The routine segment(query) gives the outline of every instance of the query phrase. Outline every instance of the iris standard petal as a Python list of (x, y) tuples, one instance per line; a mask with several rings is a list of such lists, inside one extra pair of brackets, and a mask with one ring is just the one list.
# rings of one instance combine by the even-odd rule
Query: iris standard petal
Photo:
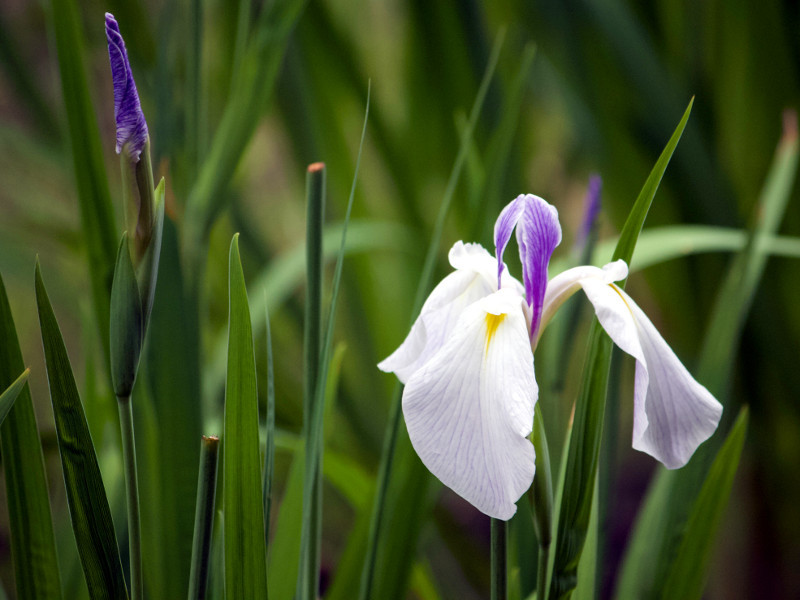
[(516, 231), (523, 272), (523, 279), (527, 301), (532, 313), (531, 334), (532, 339), (537, 335), (542, 313), (544, 297), (548, 279), (548, 266), (552, 253), (561, 241), (561, 230), (556, 209), (540, 197), (532, 195), (525, 195), (525, 206)]
[[(606, 272), (592, 267), (581, 267), (571, 270), (570, 280), (580, 273), (586, 276), (576, 282), (582, 287), (593, 306), (599, 321), (614, 342), (624, 351), (635, 358), (634, 411), (633, 448), (649, 454), (671, 469), (684, 466), (700, 444), (711, 436), (718, 426), (723, 408), (707, 389), (696, 381), (680, 361), (649, 319), (627, 293), (606, 279), (621, 274), (621, 269), (614, 275), (608, 275), (616, 267), (606, 265)], [(567, 288), (565, 276), (554, 290)]]
[(515, 503), (531, 484), (534, 473), (534, 449), (527, 437), (531, 431), (537, 391), (533, 368), (533, 360), (523, 308), (523, 299), (512, 290), (501, 290), (471, 305), (462, 313), (452, 334), (439, 351), (410, 377), (403, 393), (403, 410), (411, 442), (426, 467), (445, 484), (487, 515), (506, 520), (516, 512)]
[[(496, 291), (494, 272), (495, 265), (494, 258), (478, 244), (465, 244), (459, 240), (448, 253), (451, 264), (456, 270), (439, 283), (427, 299), (409, 334), (397, 350), (377, 366), (382, 370), (395, 373), (402, 383), (406, 383), (411, 375), (441, 348), (453, 330), (462, 311), (472, 303)], [(522, 285), (507, 273), (503, 277), (504, 286), (522, 295)]]
[(128, 58), (125, 44), (120, 32), (119, 25), (112, 14), (105, 13), (105, 25), (114, 91), (116, 131), (116, 153), (120, 153), (125, 147), (134, 161), (138, 161), (148, 136), (148, 128), (141, 108), (137, 91)]
[(497, 274), (498, 288), (501, 287), (501, 277), (504, 270), (503, 255), (514, 229), (524, 209), (525, 201), (525, 195), (520, 195), (502, 210), (496, 221), (494, 231), (494, 236), (496, 252)]

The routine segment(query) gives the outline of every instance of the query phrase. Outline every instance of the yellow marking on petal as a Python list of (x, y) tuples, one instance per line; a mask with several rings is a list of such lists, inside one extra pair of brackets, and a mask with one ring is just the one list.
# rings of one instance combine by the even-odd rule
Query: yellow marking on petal
[(633, 312), (622, 294), (620, 290), (615, 284), (611, 283), (610, 282), (609, 287), (617, 293), (622, 300), (625, 305), (628, 309), (632, 316)]
[(486, 313), (486, 323), (487, 327), (486, 334), (486, 340), (485, 351), (488, 355), (489, 346), (499, 326), (505, 318), (506, 314), (494, 315), (496, 314)]

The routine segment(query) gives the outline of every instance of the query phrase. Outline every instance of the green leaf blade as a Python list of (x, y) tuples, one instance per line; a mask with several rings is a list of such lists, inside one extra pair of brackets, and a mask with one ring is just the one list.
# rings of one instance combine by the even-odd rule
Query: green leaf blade
[(1, 425), (12, 408), (17, 398), (20, 394), (24, 386), (28, 379), (31, 370), (28, 368), (4, 391), (0, 395), (0, 425)]
[(703, 594), (706, 570), (710, 561), (714, 541), (725, 511), (739, 463), (746, 435), (749, 416), (748, 410), (745, 406), (740, 412), (735, 424), (714, 461), (691, 511), (683, 538), (666, 580), (661, 596), (665, 598), (680, 598), (686, 600), (699, 600)]
[(37, 261), (35, 276), (36, 297), (49, 384), (64, 478), (75, 537), (90, 595), (93, 599), (108, 598), (128, 600), (127, 592), (111, 514), (96, 455), (62, 336), (42, 279), (40, 267)]
[[(735, 258), (717, 295), (716, 303), (706, 332), (696, 377), (725, 405), (731, 370), (738, 349), (741, 331), (756, 289), (762, 278), (768, 254), (777, 247), (775, 234), (778, 228), (796, 178), (799, 152), (796, 129), (784, 132), (755, 209), (755, 224), (747, 242)], [(693, 504), (702, 486), (712, 460), (721, 444), (721, 437), (718, 433), (700, 447), (688, 465), (679, 471), (660, 469), (652, 481), (632, 534), (621, 571), (618, 598), (649, 598), (657, 596), (663, 588), (668, 571), (679, 546)], [(728, 420), (723, 412), (722, 429)]]
[[(29, 387), (23, 386), (17, 399), (0, 428), (0, 446), (3, 458), (11, 538), (11, 544), (18, 598), (23, 600), (40, 598), (61, 599), (61, 586), (44, 459)], [(24, 368), (23, 360), (11, 311), (2, 277), (0, 277), (0, 387), (7, 388)]]
[[(569, 444), (563, 490), (556, 535), (556, 548), (549, 596), (553, 600), (570, 597), (577, 583), (578, 566), (589, 526), (603, 430), (606, 396), (612, 350), (612, 342), (595, 317), (591, 330), (581, 390), (576, 404), (572, 433)], [(637, 198), (621, 233), (612, 260), (622, 259), (629, 264), (644, 222), (666, 168), (683, 133), (692, 107), (691, 101), (674, 132), (647, 179)]]
[(245, 281), (240, 258), (237, 234), (232, 240), (229, 259), (229, 325), (228, 368), (226, 384), (223, 447), (224, 466), (223, 477), (223, 494), (226, 597), (232, 600), (264, 597), (267, 589), (267, 572), (258, 424), (258, 405), (254, 346)]

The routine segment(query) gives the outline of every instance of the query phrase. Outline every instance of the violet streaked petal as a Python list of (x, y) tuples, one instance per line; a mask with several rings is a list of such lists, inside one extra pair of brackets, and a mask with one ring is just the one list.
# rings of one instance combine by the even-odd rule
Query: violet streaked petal
[(136, 163), (139, 158), (148, 137), (148, 130), (145, 118), (142, 112), (124, 41), (121, 35), (119, 26), (112, 14), (105, 13), (105, 25), (114, 91), (114, 107), (116, 126), (116, 151), (119, 155), (124, 147)]
[(523, 279), (527, 302), (531, 309), (531, 339), (536, 339), (543, 309), (543, 302), (548, 280), (548, 266), (552, 253), (561, 241), (561, 229), (556, 208), (537, 196), (529, 194), (524, 196), (524, 207), (516, 231), (523, 272)]
[(501, 277), (504, 270), (503, 255), (505, 249), (510, 239), (512, 233), (524, 209), (525, 195), (520, 195), (502, 210), (496, 221), (494, 231), (494, 237), (496, 252), (498, 290), (501, 286)]
[(537, 391), (522, 298), (511, 290), (501, 290), (469, 306), (461, 315), (451, 337), (435, 356), (414, 374), (406, 385), (403, 396), (403, 411), (412, 444), (426, 467), (445, 484), (486, 514), (506, 521), (516, 512), (515, 503), (531, 484), (535, 470), (533, 446), (527, 438), (531, 431)]

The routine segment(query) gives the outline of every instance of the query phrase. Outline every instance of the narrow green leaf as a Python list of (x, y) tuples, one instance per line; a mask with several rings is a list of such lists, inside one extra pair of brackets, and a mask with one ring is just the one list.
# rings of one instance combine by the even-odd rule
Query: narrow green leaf
[(265, 597), (267, 588), (266, 547), (264, 536), (264, 516), (261, 492), (261, 472), (258, 427), (258, 407), (254, 347), (245, 282), (240, 259), (237, 234), (233, 238), (230, 249), (229, 268), (229, 322), (228, 367), (226, 386), (223, 442), (224, 446), (223, 496), (225, 560), (225, 587), (227, 600), (242, 600)]
[(666, 578), (665, 585), (661, 594), (663, 599), (678, 598), (685, 600), (701, 599), (703, 593), (707, 568), (710, 561), (715, 539), (725, 511), (734, 481), (746, 435), (749, 414), (746, 406), (740, 412), (735, 424), (714, 461), (691, 511), (677, 555)]
[(139, 290), (128, 246), (127, 232), (123, 236), (118, 249), (110, 303), (110, 350), (111, 372), (115, 395), (119, 398), (129, 398), (136, 378), (143, 339), (143, 317)]
[[(61, 598), (61, 587), (44, 460), (29, 386), (23, 386), (15, 403), (0, 428), (0, 447), (5, 477), (12, 554), (14, 563), (17, 595), (21, 600)], [(19, 373), (25, 368), (11, 311), (2, 277), (0, 275), (0, 388), (4, 389), (12, 384)]]
[[(392, 400), (384, 440), (369, 535), (358, 598), (364, 600), (373, 597), (374, 589), (386, 585), (395, 597), (402, 597), (410, 571), (423, 516), (407, 521), (397, 518), (392, 519), (399, 526), (391, 535), (391, 541), (382, 542), (384, 522), (388, 515), (398, 516), (408, 510), (427, 511), (428, 503), (426, 499), (429, 475), (411, 448), (407, 435), (400, 435), (402, 386), (398, 384)], [(504, 32), (497, 36), (477, 94), (471, 109), (468, 122), (462, 136), (458, 154), (454, 163), (434, 227), (419, 282), (411, 322), (416, 318), (432, 283), (433, 272), (445, 223), (454, 194), (464, 166), (474, 130), (492, 80), (504, 39)], [(382, 545), (386, 554), (397, 554), (385, 562), (390, 572), (385, 582), (375, 582), (379, 549)], [(407, 494), (387, 494), (394, 470), (398, 486)], [(395, 471), (395, 454), (406, 463)]]
[[(163, 231), (163, 238), (154, 305), (147, 333), (147, 342), (143, 361), (146, 366), (146, 378), (141, 382), (147, 384), (151, 398), (159, 400), (153, 402), (157, 439), (158, 478), (150, 501), (158, 507), (160, 523), (152, 541), (159, 548), (145, 549), (145, 555), (163, 552), (163, 588), (155, 589), (151, 576), (148, 581), (148, 591), (155, 598), (184, 598), (187, 594), (188, 578), (169, 575), (174, 573), (189, 574), (194, 523), (194, 502), (198, 484), (200, 448), (197, 441), (202, 436), (202, 409), (200, 380), (198, 331), (191, 326), (191, 311), (187, 309), (185, 281), (180, 261), (177, 230), (173, 222), (166, 218)], [(222, 351), (228, 345), (221, 341)], [(136, 389), (140, 391), (145, 387), (140, 384)]]
[[(591, 331), (580, 393), (577, 401), (566, 461), (566, 469), (556, 535), (556, 545), (549, 597), (553, 600), (569, 597), (576, 586), (578, 567), (590, 519), (603, 425), (612, 346), (612, 342), (595, 318)], [(622, 259), (629, 264), (645, 219), (664, 173), (686, 125), (692, 106), (691, 101), (681, 120), (642, 188), (622, 231), (612, 260)]]
[[(254, 298), (251, 302), (251, 320), (254, 328), (264, 327), (264, 318), (267, 306), (274, 308), (283, 304), (290, 295), (303, 284), (305, 276), (305, 243), (298, 243), (295, 247), (276, 257), (261, 274), (256, 277), (249, 287), (250, 296)], [(366, 221), (353, 221), (348, 226), (346, 254), (370, 253), (382, 250), (388, 250), (396, 252), (415, 252), (417, 238), (410, 229), (398, 223)], [(206, 391), (213, 395), (221, 392), (224, 382), (226, 359), (224, 341), (220, 336), (212, 346), (219, 349), (207, 371)], [(323, 233), (323, 258), (326, 264), (332, 263), (338, 256), (343, 224), (337, 223), (326, 226)]]
[[(84, 36), (75, 0), (54, 0), (51, 5), (52, 28), (55, 37), (59, 68), (80, 210), (83, 235), (87, 247), (89, 272), (92, 285), (93, 299), (98, 328), (106, 357), (109, 349), (109, 304), (116, 246), (114, 216), (103, 157), (103, 147), (111, 148), (113, 141), (102, 145), (84, 65)], [(98, 12), (97, 30), (103, 26)]]
[(36, 297), (49, 384), (64, 478), (74, 533), (90, 596), (99, 599), (128, 599), (111, 513), (96, 456), (64, 343), (42, 279), (40, 267), (37, 260), (35, 275)]
[[(719, 292), (706, 335), (696, 376), (721, 402), (726, 403), (726, 391), (743, 324), (762, 276), (767, 255), (771, 248), (796, 177), (798, 154), (797, 130), (788, 130), (781, 140), (755, 210), (754, 228), (746, 245), (734, 260)], [(721, 436), (717, 434), (699, 448), (687, 466), (678, 471), (659, 470), (650, 485), (644, 504), (640, 510), (622, 568), (618, 592), (620, 598), (649, 598), (660, 594), (671, 562), (681, 542), (684, 529), (693, 503), (702, 486), (712, 460), (721, 444)], [(723, 413), (722, 428), (727, 422)]]
[(275, 404), (274, 371), (272, 339), (269, 315), (265, 310), (267, 361), (267, 401), (266, 432), (263, 484), (264, 520), (265, 526), (264, 535), (269, 553), (269, 542), (273, 489), (275, 442)]
[(578, 569), (578, 580), (574, 595), (574, 600), (593, 600), (598, 597), (597, 591), (599, 582), (597, 582), (599, 550), (598, 544), (599, 540), (599, 478), (595, 478), (595, 488), (592, 503), (592, 509), (583, 554)]
[(196, 505), (192, 557), (188, 600), (205, 598), (208, 583), (209, 565), (215, 509), (215, 502), (219, 438), (212, 436), (203, 436), (201, 446), (201, 456)]
[(316, 432), (313, 424), (316, 412), (324, 410), (317, 403), (316, 391), (321, 359), (322, 317), (321, 299), (322, 293), (322, 234), (325, 210), (326, 176), (324, 163), (314, 163), (308, 167), (306, 177), (307, 199), (306, 224), (306, 286), (303, 353), (304, 357), (303, 414), (303, 434), (307, 444), (304, 484), (304, 502), (301, 538), (301, 553), (296, 595), (299, 600), (313, 600), (318, 594), (319, 574), (322, 490), (318, 467), (323, 446), (312, 439)]
[[(751, 237), (748, 231), (741, 229), (699, 225), (673, 225), (647, 229), (642, 231), (629, 270), (634, 272), (674, 259), (701, 253), (741, 251)], [(766, 238), (764, 251), (770, 254), (800, 259), (800, 238), (773, 235)], [(593, 256), (592, 264), (604, 264), (609, 261), (617, 242), (617, 238), (611, 238), (598, 244)], [(563, 259), (551, 263), (552, 272), (560, 272), (567, 268), (567, 261)]]
[(301, 541), (299, 535), (302, 527), (303, 511), (303, 495), (305, 452), (304, 446), (301, 445), (295, 453), (289, 473), (279, 511), (276, 527), (270, 550), (270, 558), (268, 574), (269, 588), (269, 596), (274, 600), (293, 600), (299, 567), (297, 558), (300, 552)]
[(0, 426), (4, 422), (5, 418), (13, 407), (16, 400), (28, 379), (31, 370), (28, 368), (4, 391), (0, 395)]

